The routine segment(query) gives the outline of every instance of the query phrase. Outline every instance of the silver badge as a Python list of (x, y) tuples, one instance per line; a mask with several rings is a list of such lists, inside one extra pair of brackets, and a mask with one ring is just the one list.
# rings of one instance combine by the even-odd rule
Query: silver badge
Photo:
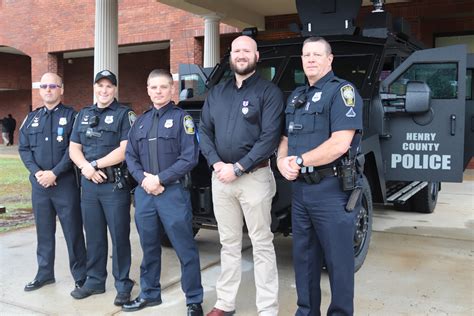
[(63, 141), (63, 137), (61, 136), (57, 136), (57, 140), (58, 142), (62, 142)]
[(38, 122), (35, 122), (31, 124), (32, 127), (36, 127), (39, 126)]
[(164, 127), (167, 128), (171, 128), (173, 125), (173, 119), (167, 119), (165, 122)]
[(246, 107), (249, 105), (249, 101), (248, 100), (244, 100), (242, 104), (245, 108)]
[(112, 124), (113, 122), (113, 116), (106, 116), (105, 120), (103, 121), (107, 124)]
[(248, 107), (244, 107), (242, 108), (242, 112), (245, 116), (249, 111)]
[(67, 123), (67, 118), (65, 117), (61, 117), (59, 120), (59, 125), (66, 125)]
[(312, 102), (318, 102), (321, 98), (321, 96), (322, 92), (315, 92), (315, 93), (312, 98)]

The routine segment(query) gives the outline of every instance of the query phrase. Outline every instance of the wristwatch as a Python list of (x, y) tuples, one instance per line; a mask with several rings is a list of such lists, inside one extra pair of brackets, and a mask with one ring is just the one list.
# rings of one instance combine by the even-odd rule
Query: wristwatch
[(234, 174), (238, 177), (242, 176), (244, 173), (238, 166), (237, 164), (234, 164), (233, 167)]
[(91, 162), (90, 161), (91, 166), (96, 170), (99, 170), (97, 163), (97, 161), (95, 160)]
[(304, 162), (302, 157), (301, 156), (297, 156), (296, 159), (296, 161), (295, 161), (298, 166), (302, 168), (303, 166), (304, 168)]

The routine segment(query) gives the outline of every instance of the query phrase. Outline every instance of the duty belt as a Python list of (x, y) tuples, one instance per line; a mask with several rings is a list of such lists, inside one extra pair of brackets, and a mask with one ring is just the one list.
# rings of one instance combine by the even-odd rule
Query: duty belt
[(301, 169), (297, 179), (300, 181), (304, 181), (308, 184), (316, 184), (320, 182), (324, 177), (332, 176), (336, 176), (338, 175), (337, 168), (336, 166), (326, 168), (318, 169), (314, 168), (316, 167), (311, 166), (307, 167), (305, 166), (301, 168)]

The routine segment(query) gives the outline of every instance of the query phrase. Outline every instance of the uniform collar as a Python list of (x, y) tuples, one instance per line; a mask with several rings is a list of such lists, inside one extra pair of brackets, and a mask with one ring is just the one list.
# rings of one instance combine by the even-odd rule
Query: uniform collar
[(326, 83), (335, 76), (332, 70), (330, 71), (316, 82), (313, 86), (321, 90), (324, 85)]
[(50, 110), (44, 105), (43, 107), (44, 113), (52, 113), (57, 111), (57, 109), (58, 111), (61, 106), (62, 108), (62, 104), (61, 102), (59, 103), (51, 110)]
[(152, 105), (153, 113), (155, 116), (157, 112), (159, 117), (160, 117), (175, 105), (173, 101), (170, 101), (169, 103), (159, 109), (157, 109)]
[(93, 106), (94, 109), (100, 112), (105, 110), (108, 109), (115, 111), (119, 106), (119, 104), (116, 98), (114, 98), (113, 102), (111, 104), (104, 108), (99, 108), (96, 102)]
[(250, 85), (254, 82), (259, 78), (259, 75), (256, 70), (251, 76), (242, 81), (242, 84), (240, 88), (237, 87), (236, 83), (235, 74), (233, 77), (233, 81), (232, 79), (233, 85), (236, 89), (242, 89)]

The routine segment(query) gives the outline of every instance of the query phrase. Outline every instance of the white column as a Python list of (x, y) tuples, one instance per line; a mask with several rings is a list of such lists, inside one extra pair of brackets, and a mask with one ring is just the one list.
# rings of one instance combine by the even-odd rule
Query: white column
[(117, 77), (118, 82), (119, 80), (118, 67), (118, 0), (96, 0), (95, 23), (95, 36), (94, 59), (94, 72), (93, 77), (98, 72), (105, 69), (112, 71)]
[(220, 21), (221, 17), (214, 13), (207, 15), (203, 16), (205, 21), (204, 40), (204, 67), (214, 67), (220, 60), (220, 36), (219, 29)]

